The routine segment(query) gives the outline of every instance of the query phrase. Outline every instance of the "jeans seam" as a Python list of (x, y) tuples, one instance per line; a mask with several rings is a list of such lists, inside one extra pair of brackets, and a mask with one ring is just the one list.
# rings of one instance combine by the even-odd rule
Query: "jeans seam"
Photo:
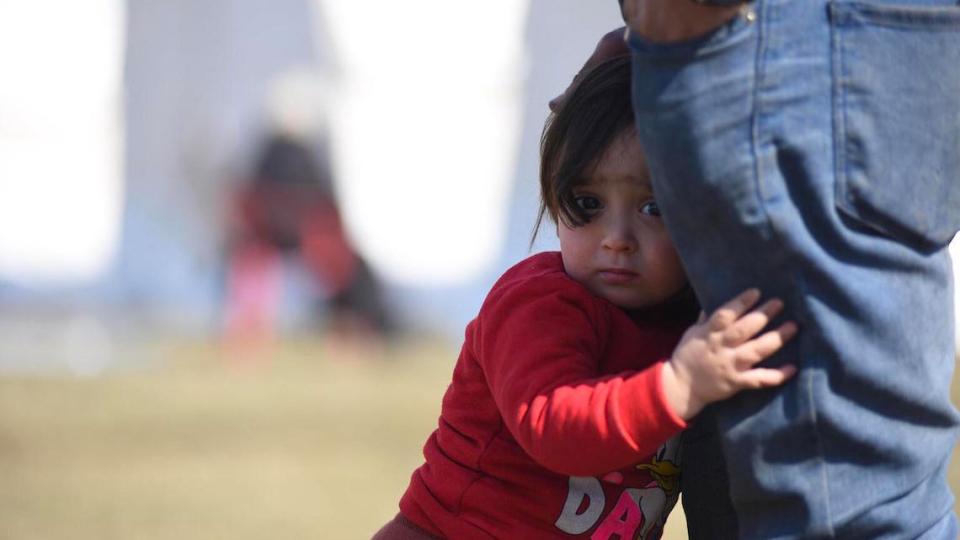
[[(810, 418), (818, 455), (817, 459), (821, 482), (824, 494), (824, 503), (826, 515), (826, 532), (830, 538), (836, 538), (836, 533), (833, 524), (833, 516), (830, 492), (830, 481), (825, 459), (824, 440), (819, 429), (819, 420), (815, 403), (815, 377), (811, 374), (802, 380), (809, 405)], [(804, 280), (798, 276), (798, 284), (802, 290), (805, 284)]]
[[(843, 94), (839, 88), (843, 69), (837, 56), (842, 37), (830, 20), (834, 17), (834, 4), (826, 4), (828, 23), (831, 32), (830, 47), (830, 79), (831, 105), (834, 109), (832, 117), (833, 127), (831, 135), (833, 139), (833, 189), (829, 191), (834, 196), (833, 207), (837, 212), (844, 201), (838, 200), (845, 196), (841, 191), (845, 189), (846, 178), (845, 174), (846, 164), (844, 148), (846, 137), (846, 120), (845, 116), (846, 106), (838, 103), (837, 99), (843, 99)], [(817, 410), (814, 405), (814, 376), (807, 379), (807, 397), (810, 401), (811, 420), (819, 454), (821, 479), (826, 493), (825, 502), (827, 514), (827, 529), (831, 537), (836, 537), (833, 525), (833, 511), (830, 504), (830, 476), (823, 461), (824, 450), (817, 417)]]
[[(769, 26), (773, 2), (756, 2), (755, 6), (757, 18), (757, 47), (752, 97), (754, 106), (751, 121), (751, 149), (754, 168), (754, 183), (759, 204), (763, 211), (770, 234), (783, 243), (784, 236), (769, 213), (762, 184), (762, 161), (759, 155), (759, 147), (762, 143), (760, 135), (761, 111), (762, 107), (761, 90), (763, 86), (766, 64), (765, 60), (768, 52), (768, 42)], [(827, 474), (823, 442), (819, 427), (814, 398), (813, 376), (798, 377), (797, 385), (801, 385), (806, 381), (806, 386), (800, 386), (801, 395), (806, 395), (814, 438), (816, 443), (818, 468), (820, 473), (826, 519), (826, 534), (831, 538), (835, 538), (830, 500), (829, 475)], [(796, 309), (805, 312), (801, 295), (797, 295)], [(798, 289), (804, 289), (804, 280), (802, 275), (796, 274)], [(790, 264), (791, 268), (803, 268), (798, 264)]]
[(754, 66), (753, 87), (752, 91), (753, 111), (751, 115), (751, 158), (753, 162), (755, 195), (760, 209), (762, 209), (767, 227), (771, 235), (775, 236), (782, 240), (782, 236), (771, 218), (765, 201), (762, 168), (762, 161), (759, 157), (761, 104), (760, 94), (765, 66), (764, 58), (765, 54), (765, 24), (766, 10), (758, 8), (757, 19), (757, 48)]
[[(833, 113), (833, 153), (835, 181), (834, 190), (834, 206), (839, 209), (847, 206), (846, 182), (846, 155), (845, 151), (846, 139), (846, 109), (845, 95), (842, 89), (844, 68), (842, 64), (842, 57), (839, 53), (843, 46), (842, 39), (842, 33), (838, 31), (835, 25), (831, 24), (831, 67), (832, 75), (831, 86)], [(835, 9), (831, 9), (827, 16), (835, 17)]]

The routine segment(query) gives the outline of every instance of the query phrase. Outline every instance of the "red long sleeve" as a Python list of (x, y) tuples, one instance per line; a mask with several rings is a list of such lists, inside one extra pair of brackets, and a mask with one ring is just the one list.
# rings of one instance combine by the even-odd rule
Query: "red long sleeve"
[[(478, 345), (476, 356), (485, 374), (494, 400), (508, 429), (523, 449), (538, 463), (557, 472), (578, 476), (602, 474), (634, 463), (638, 456), (652, 453), (686, 425), (665, 403), (660, 384), (660, 363), (657, 358), (637, 358), (639, 349), (604, 351), (608, 336), (596, 334), (614, 330), (610, 312), (584, 288), (572, 286), (564, 276), (545, 276), (493, 292), (484, 306), (483, 314), (477, 325)], [(645, 366), (641, 369), (604, 375), (604, 364)], [(619, 354), (625, 358), (610, 358)]]

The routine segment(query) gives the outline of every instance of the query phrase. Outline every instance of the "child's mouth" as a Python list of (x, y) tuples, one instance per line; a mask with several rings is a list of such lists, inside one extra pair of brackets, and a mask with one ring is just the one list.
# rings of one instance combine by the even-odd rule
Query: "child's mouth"
[(638, 273), (630, 270), (618, 268), (608, 268), (606, 269), (601, 269), (598, 273), (601, 280), (606, 283), (613, 284), (622, 284), (631, 282), (635, 280), (639, 277)]

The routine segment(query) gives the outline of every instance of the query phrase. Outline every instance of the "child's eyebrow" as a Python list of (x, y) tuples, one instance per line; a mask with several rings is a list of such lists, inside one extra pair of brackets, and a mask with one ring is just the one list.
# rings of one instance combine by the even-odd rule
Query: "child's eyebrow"
[(645, 192), (653, 196), (654, 191), (649, 173), (645, 173), (639, 177), (639, 181), (642, 188)]
[(577, 178), (572, 182), (570, 184), (570, 188), (575, 190), (578, 189), (583, 189), (592, 186), (600, 185), (605, 182), (605, 179), (602, 179), (590, 176), (583, 176)]
[[(626, 175), (613, 177), (614, 181), (634, 183), (638, 185), (643, 191), (652, 194), (653, 192), (652, 181), (648, 171), (644, 171), (637, 174), (630, 173)], [(584, 178), (582, 182), (578, 182), (575, 187), (584, 187), (592, 185), (601, 185), (610, 182), (611, 178), (604, 176), (593, 176), (595, 177)]]

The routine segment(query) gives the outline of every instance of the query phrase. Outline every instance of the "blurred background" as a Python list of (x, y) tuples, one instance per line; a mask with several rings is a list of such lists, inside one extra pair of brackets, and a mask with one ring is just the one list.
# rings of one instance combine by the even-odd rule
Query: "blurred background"
[[(537, 148), (548, 100), (563, 89), (604, 32), (620, 24), (616, 8), (571, 0), (500, 0), (464, 5), (436, 0), (409, 2), (326, 0), (87, 0), (0, 0), (0, 539), (119, 538), (367, 538), (391, 515), (433, 426), (465, 326), (502, 270), (528, 254), (537, 205)], [(548, 227), (533, 246), (533, 251), (557, 247)], [(682, 536), (682, 527), (673, 519), (671, 534)]]

